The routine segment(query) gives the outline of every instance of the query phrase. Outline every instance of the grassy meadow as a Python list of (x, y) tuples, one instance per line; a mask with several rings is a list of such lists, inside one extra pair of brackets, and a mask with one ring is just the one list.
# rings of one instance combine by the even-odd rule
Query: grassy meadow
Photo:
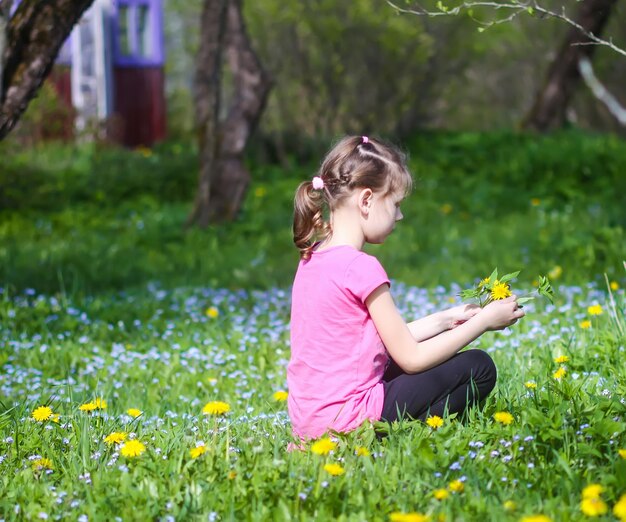
[(395, 423), (380, 441), (371, 426), (294, 451), (286, 451), (292, 439), (286, 407), (285, 366), (289, 357), (289, 288), (298, 258), (290, 236), (291, 199), (297, 183), (312, 176), (316, 164), (268, 165), (251, 156), (252, 186), (238, 221), (202, 230), (182, 231), (195, 183), (195, 158), (192, 146), (170, 142), (150, 150), (125, 151), (88, 145), (0, 151), (5, 159), (0, 175), (0, 520), (134, 520), (555, 521), (626, 521), (626, 301), (625, 240), (626, 146), (618, 138), (570, 132), (543, 138), (508, 133), (420, 135), (406, 145), (417, 187), (403, 206), (405, 218), (385, 245), (368, 249), (382, 261), (392, 279), (392, 291), (405, 318), (412, 319), (458, 303), (458, 292), (498, 267), (502, 273), (523, 270), (512, 286), (519, 295), (532, 290), (538, 274), (550, 276), (556, 293), (554, 304), (538, 300), (526, 304), (527, 317), (506, 331), (486, 334), (471, 346), (488, 350), (498, 366), (498, 384), (482, 409), (467, 418)]

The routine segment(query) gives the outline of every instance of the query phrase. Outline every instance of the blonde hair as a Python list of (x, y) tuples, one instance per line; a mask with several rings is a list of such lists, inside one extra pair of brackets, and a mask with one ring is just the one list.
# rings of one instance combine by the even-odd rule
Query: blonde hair
[(324, 220), (324, 212), (326, 208), (331, 212), (356, 189), (370, 188), (374, 192), (381, 192), (385, 194), (401, 193), (405, 195), (412, 189), (412, 179), (406, 164), (406, 156), (396, 147), (381, 140), (358, 136), (348, 136), (339, 141), (327, 154), (317, 174), (324, 183), (324, 188), (315, 190), (311, 180), (302, 182), (297, 188), (294, 200), (294, 216), (293, 227), (294, 243), (299, 250), (302, 259), (309, 259), (315, 240), (324, 240), (332, 235), (330, 223)]

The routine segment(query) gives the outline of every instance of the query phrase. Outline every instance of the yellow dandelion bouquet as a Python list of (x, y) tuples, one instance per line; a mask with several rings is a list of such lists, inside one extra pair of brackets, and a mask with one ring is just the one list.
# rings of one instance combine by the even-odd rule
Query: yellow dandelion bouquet
[[(493, 301), (504, 299), (512, 295), (509, 281), (513, 280), (519, 275), (520, 271), (518, 271), (504, 275), (499, 278), (497, 267), (489, 277), (480, 280), (474, 288), (463, 290), (458, 295), (464, 300), (477, 299), (479, 306), (483, 307)], [(538, 282), (537, 295), (547, 298), (551, 303), (553, 302), (554, 292), (549, 280), (544, 276), (538, 276)], [(527, 295), (518, 298), (516, 302), (520, 305), (537, 297), (533, 295)]]

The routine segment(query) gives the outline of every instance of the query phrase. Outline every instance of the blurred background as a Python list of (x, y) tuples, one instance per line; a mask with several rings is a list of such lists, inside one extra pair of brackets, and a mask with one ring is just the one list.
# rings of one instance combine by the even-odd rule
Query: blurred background
[[(531, 285), (539, 273), (571, 283), (624, 279), (626, 176), (626, 128), (579, 76), (579, 59), (590, 58), (596, 76), (622, 107), (626, 99), (626, 27), (626, 6), (620, 1), (543, 2), (538, 9), (501, 12), (484, 6), (449, 13), (462, 2), (390, 3), (379, 0), (226, 1), (192, 0), (124, 0), (13, 2), (0, 2), (6, 34), (0, 118), (0, 285), (15, 290), (85, 293), (116, 291), (136, 286), (201, 284), (234, 288), (290, 285), (298, 253), (291, 243), (292, 195), (298, 183), (313, 176), (324, 153), (336, 138), (348, 133), (377, 135), (398, 143), (409, 155), (417, 187), (406, 203), (405, 220), (384, 247), (371, 247), (395, 279), (424, 286), (463, 284), (488, 275), (495, 266), (506, 272), (522, 269), (521, 279)], [(616, 46), (592, 45), (569, 22), (541, 11), (563, 13)], [(23, 70), (35, 71), (43, 82), (29, 81)], [(401, 11), (429, 10), (433, 16)], [(36, 68), (36, 58), (50, 66)]]

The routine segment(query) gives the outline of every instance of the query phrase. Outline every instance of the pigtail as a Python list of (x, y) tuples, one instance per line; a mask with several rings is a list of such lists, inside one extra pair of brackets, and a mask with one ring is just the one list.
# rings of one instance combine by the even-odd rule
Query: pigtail
[(300, 251), (301, 258), (305, 260), (309, 259), (311, 255), (311, 251), (316, 237), (324, 238), (328, 234), (329, 226), (323, 219), (324, 197), (324, 191), (314, 189), (311, 181), (304, 181), (297, 188), (294, 200), (293, 238), (296, 246)]

